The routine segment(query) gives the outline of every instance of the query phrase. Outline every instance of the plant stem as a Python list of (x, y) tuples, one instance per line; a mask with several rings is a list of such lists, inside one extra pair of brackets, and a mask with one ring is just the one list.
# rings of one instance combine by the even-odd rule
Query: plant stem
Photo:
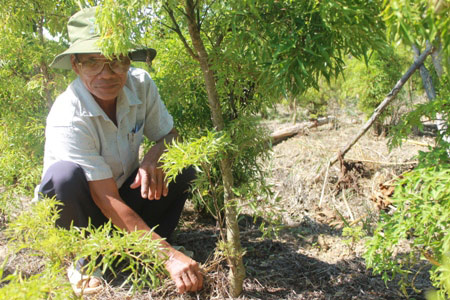
[[(233, 297), (237, 297), (242, 291), (243, 281), (245, 277), (245, 269), (242, 258), (242, 250), (240, 242), (239, 230), (237, 222), (237, 203), (232, 189), (233, 185), (233, 179), (231, 161), (226, 153), (224, 157), (220, 162), (220, 166), (224, 188), (224, 194), (225, 216), (228, 248), (232, 250), (231, 253), (227, 253), (230, 270), (229, 276), (230, 288), (230, 292)], [(196, 3), (192, 0), (186, 0), (185, 5), (188, 28), (191, 38), (204, 78), (213, 125), (218, 131), (222, 131), (225, 127), (214, 75), (209, 63), (209, 57), (200, 34), (200, 31), (196, 16)]]

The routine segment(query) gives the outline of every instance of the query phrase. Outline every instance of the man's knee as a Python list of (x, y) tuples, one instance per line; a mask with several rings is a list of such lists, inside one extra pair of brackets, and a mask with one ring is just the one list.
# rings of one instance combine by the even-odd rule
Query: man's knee
[(40, 188), (40, 193), (46, 196), (52, 197), (56, 195), (59, 200), (64, 200), (60, 198), (68, 194), (75, 193), (81, 189), (86, 185), (87, 181), (84, 172), (80, 166), (75, 163), (66, 161), (59, 161), (50, 166), (44, 175)]
[[(184, 192), (187, 192), (190, 188), (193, 181), (196, 177), (196, 173), (195, 169), (191, 166), (190, 167), (183, 169), (182, 173), (177, 176), (174, 183), (177, 189), (181, 189), (183, 193)], [(169, 190), (170, 192), (170, 187)]]
[(190, 184), (196, 177), (196, 172), (194, 168), (195, 167), (189, 166), (191, 167), (184, 168), (182, 172), (177, 178), (177, 179), (180, 178), (182, 182), (183, 181), (186, 182)]

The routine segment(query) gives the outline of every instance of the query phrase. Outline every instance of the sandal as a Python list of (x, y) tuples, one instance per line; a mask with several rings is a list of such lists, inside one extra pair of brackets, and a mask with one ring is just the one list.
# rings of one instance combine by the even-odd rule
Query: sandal
[[(104, 282), (103, 280), (101, 270), (97, 269), (90, 275), (86, 275), (82, 273), (81, 268), (78, 262), (76, 267), (72, 263), (67, 270), (67, 275), (70, 283), (74, 292), (78, 297), (82, 295), (88, 295), (97, 293), (103, 289)], [(100, 282), (98, 286), (92, 287), (85, 287), (89, 282), (91, 278), (96, 278)]]
[(183, 246), (173, 246), (172, 244), (172, 247), (176, 250), (181, 252), (190, 258), (193, 258), (194, 254), (194, 252), (190, 250), (188, 250)]

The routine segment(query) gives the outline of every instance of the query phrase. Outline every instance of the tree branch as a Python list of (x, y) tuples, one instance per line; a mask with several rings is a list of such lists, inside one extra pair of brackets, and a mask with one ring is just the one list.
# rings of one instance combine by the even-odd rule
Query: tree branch
[(207, 14), (211, 7), (216, 1), (217, 0), (213, 0), (209, 6), (207, 6), (202, 17), (199, 20), (199, 26), (201, 26), (201, 23), (202, 25), (204, 19), (205, 19)]
[(182, 10), (177, 7), (177, 11), (179, 12), (186, 17), (187, 17), (189, 16), (185, 13), (186, 12)]
[(216, 48), (220, 47), (220, 45), (223, 40), (225, 36), (226, 35), (222, 33), (222, 34), (219, 35), (214, 45)]
[[(353, 139), (330, 160), (328, 166), (332, 165), (338, 160), (339, 156), (343, 157), (351, 148), (367, 131), (375, 121), (377, 118), (384, 110), (395, 98), (398, 93), (406, 82), (412, 75), (423, 63), (429, 54), (430, 55), (435, 49), (430, 46), (417, 58), (407, 71), (396, 84), (383, 101), (374, 111), (374, 112), (370, 118), (359, 131)], [(314, 181), (317, 182), (322, 176), (325, 169), (321, 169), (323, 170), (315, 177)]]
[(176, 32), (176, 28), (170, 26), (170, 25), (163, 23), (165, 22), (160, 21), (159, 23), (163, 26), (169, 29), (170, 30), (174, 31), (175, 32)]
[[(187, 51), (194, 59), (198, 61), (199, 59), (198, 55), (196, 55), (192, 48), (189, 45), (187, 41), (182, 33), (180, 28), (177, 22), (172, 9), (171, 9), (167, 3), (163, 5), (164, 10), (165, 9), (169, 16), (175, 28), (171, 28), (173, 31), (177, 33)], [(185, 16), (187, 17), (186, 13)]]
[(196, 14), (197, 22), (199, 30), (200, 32), (201, 30), (201, 25), (200, 14), (200, 10), (196, 3), (194, 6), (195, 8), (196, 6)]

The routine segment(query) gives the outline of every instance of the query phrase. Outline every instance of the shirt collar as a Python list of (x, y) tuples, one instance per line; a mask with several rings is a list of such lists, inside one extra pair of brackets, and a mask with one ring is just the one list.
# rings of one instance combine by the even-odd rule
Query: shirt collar
[(142, 104), (142, 101), (138, 99), (138, 98), (135, 93), (126, 86), (124, 86), (122, 90), (118, 96), (117, 107), (117, 122), (120, 123), (120, 122), (125, 115), (130, 111), (130, 107), (136, 105)]
[[(103, 116), (106, 120), (109, 119), (106, 114), (103, 110), (98, 104), (95, 100), (92, 95), (87, 89), (79, 77), (73, 82), (72, 87), (74, 93), (79, 100), (79, 112), (80, 116), (86, 116), (90, 117)], [(117, 121), (119, 122), (125, 114), (129, 112), (131, 106), (142, 104), (142, 101), (138, 99), (135, 93), (126, 86), (124, 86), (122, 90), (119, 94), (117, 103), (118, 119)]]

